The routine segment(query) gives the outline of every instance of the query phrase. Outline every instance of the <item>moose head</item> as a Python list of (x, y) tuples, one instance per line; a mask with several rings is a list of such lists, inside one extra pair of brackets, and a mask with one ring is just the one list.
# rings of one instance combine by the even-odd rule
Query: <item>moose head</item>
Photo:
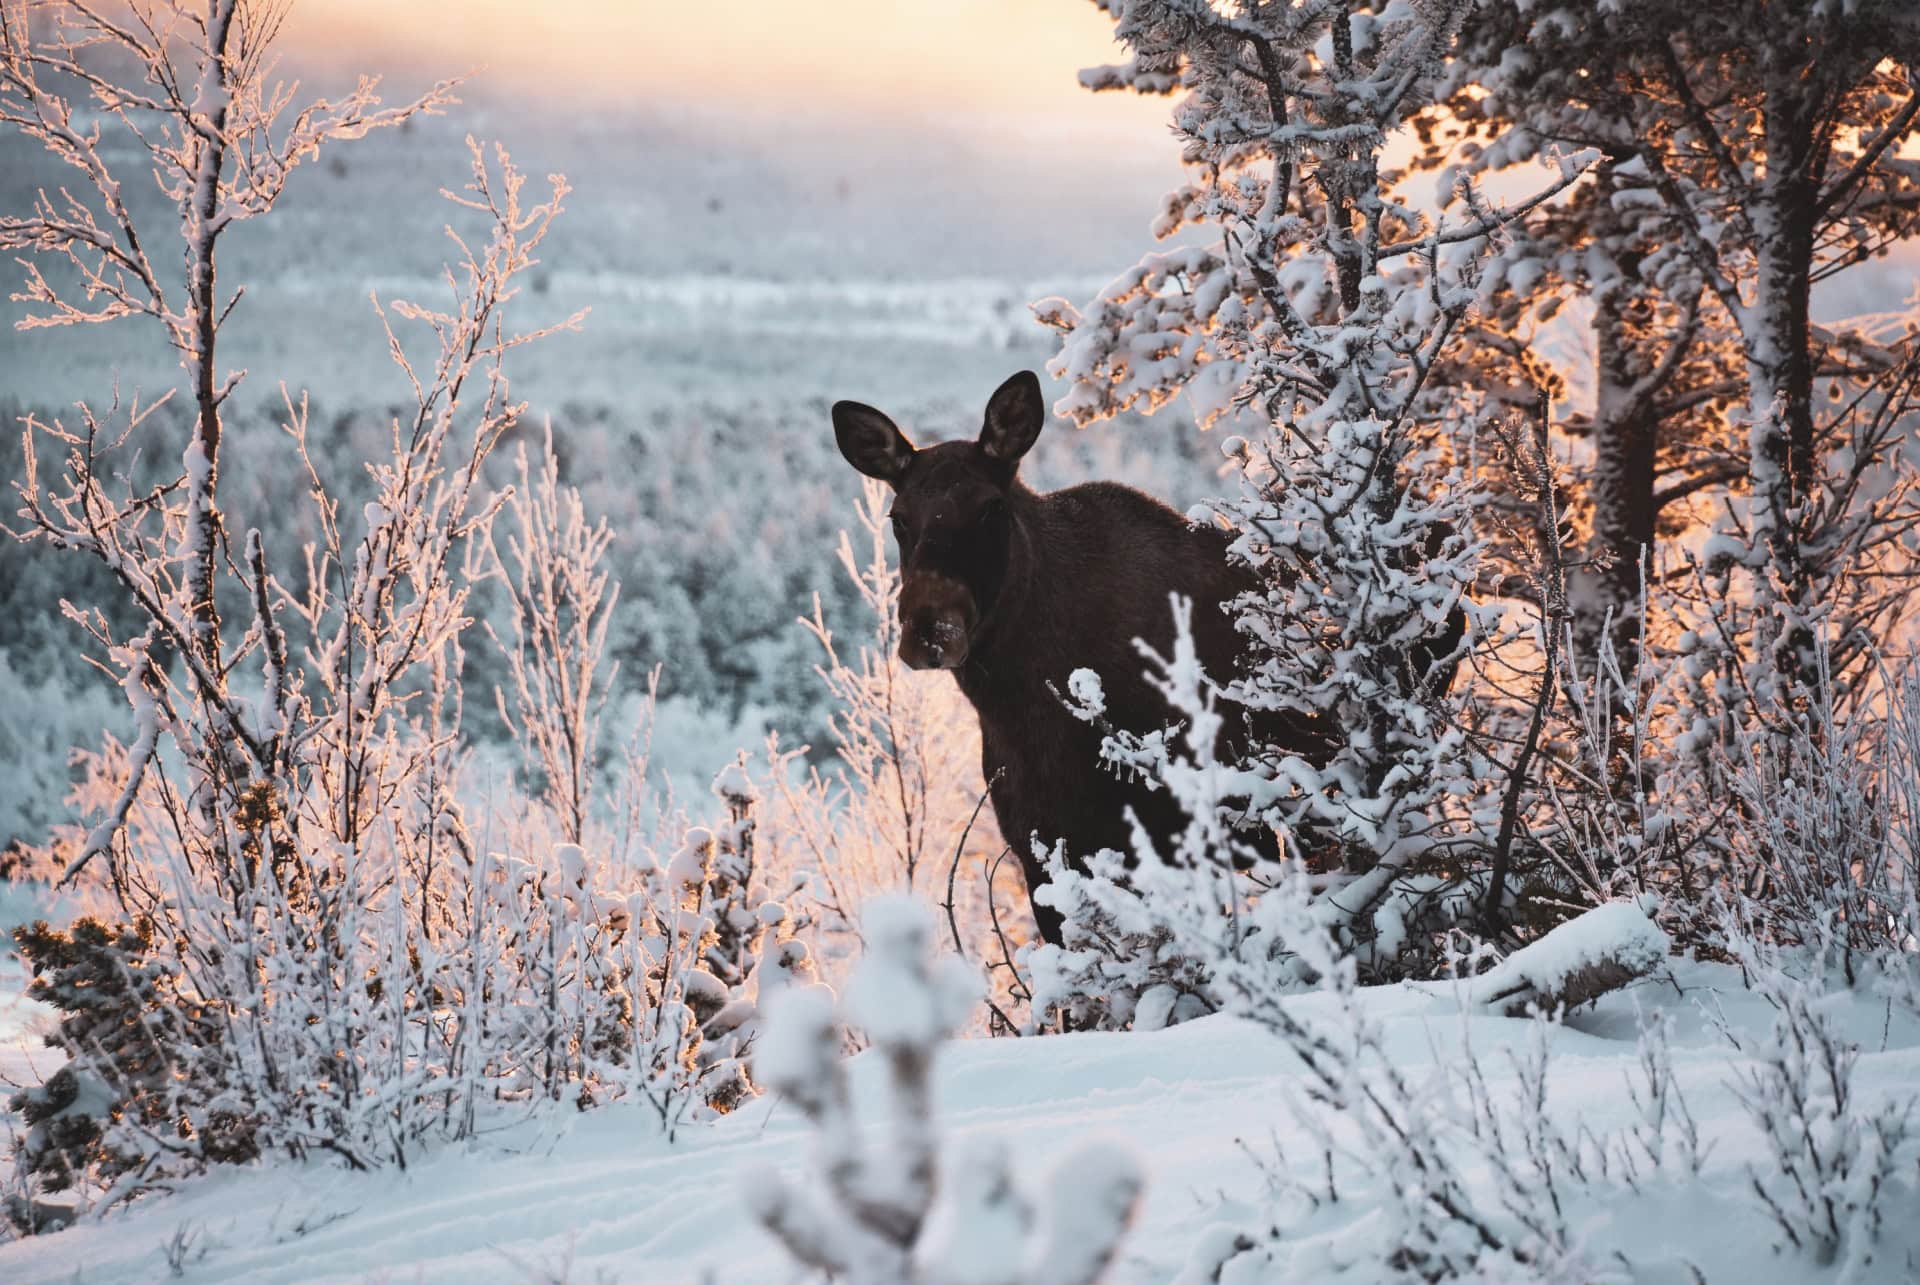
[(839, 449), (857, 471), (888, 483), (896, 493), (890, 512), (902, 569), (900, 658), (912, 668), (957, 670), (966, 664), (1008, 580), (1010, 562), (1016, 555), (1018, 506), (1031, 495), (1016, 481), (1019, 462), (1038, 438), (1046, 415), (1040, 383), (1034, 373), (1022, 371), (1006, 380), (989, 399), (978, 440), (945, 443), (917, 450), (885, 413), (858, 402), (838, 401), (831, 412)]

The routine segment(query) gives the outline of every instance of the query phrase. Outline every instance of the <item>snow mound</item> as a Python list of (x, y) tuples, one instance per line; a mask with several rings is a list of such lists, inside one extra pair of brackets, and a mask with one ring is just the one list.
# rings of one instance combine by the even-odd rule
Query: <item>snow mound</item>
[[(483, 1147), (442, 1149), (402, 1172), (353, 1174), (325, 1164), (234, 1169), (66, 1231), (0, 1245), (0, 1280), (13, 1285), (169, 1280), (168, 1247), (185, 1236), (184, 1282), (521, 1284), (533, 1280), (749, 1285), (802, 1281), (744, 1207), (742, 1176), (755, 1170), (795, 1178), (809, 1170), (813, 1135), (792, 1105), (770, 1095), (669, 1145), (643, 1107), (535, 1116)], [(1172, 1282), (1233, 1240), (1234, 1204), (1258, 1205), (1266, 1180), (1256, 1160), (1276, 1143), (1303, 1176), (1314, 1170), (1322, 1142), (1294, 1114), (1304, 1078), (1276, 1039), (1251, 1023), (1215, 1016), (1156, 1032), (954, 1042), (941, 1051), (932, 1091), (948, 1146), (1000, 1148), (1014, 1176), (1051, 1197), (1063, 1245), (1116, 1207), (1122, 1152), (1143, 1158), (1148, 1182), (1109, 1285)], [(1473, 1048), (1493, 1099), (1519, 1100), (1528, 1042), (1544, 1037), (1554, 1056), (1544, 1109), (1556, 1122), (1604, 1131), (1634, 1128), (1641, 1113), (1628, 1091), (1644, 1020), (1670, 1022), (1672, 1074), (1709, 1148), (1701, 1175), (1683, 1188), (1656, 1184), (1620, 1207), (1580, 1207), (1576, 1218), (1597, 1244), (1629, 1240), (1635, 1264), (1674, 1268), (1659, 1279), (1688, 1280), (1687, 1262), (1713, 1280), (1834, 1282), (1838, 1272), (1776, 1250), (1777, 1233), (1749, 1193), (1749, 1170), (1772, 1155), (1738, 1098), (1743, 1076), (1762, 1066), (1776, 1013), (1732, 968), (1676, 961), (1660, 981), (1609, 994), (1558, 1027), (1460, 1005), (1455, 995), (1405, 985), (1360, 991), (1357, 999), (1398, 1068), (1415, 1083), (1429, 1080)], [(1866, 993), (1831, 997), (1829, 1015), (1860, 1050), (1854, 1086), (1865, 1104), (1906, 1100), (1920, 1081), (1920, 1023)], [(1889, 1218), (1875, 1259), (1854, 1279), (1894, 1285), (1920, 1260), (1920, 1226)], [(889, 1086), (881, 1050), (851, 1060), (853, 1108), (864, 1118), (884, 1118)], [(1364, 1235), (1375, 1210), (1330, 1207), (1302, 1232), (1327, 1239)], [(1311, 993), (1286, 1002), (1306, 1021), (1334, 1020), (1335, 997)], [(1542, 968), (1538, 957), (1512, 966), (1547, 982), (1579, 970)], [(831, 1007), (826, 996), (803, 991), (785, 1003)], [(1719, 1020), (1742, 1040), (1735, 1050), (1714, 1026)], [(1610, 912), (1623, 933), (1633, 907)]]

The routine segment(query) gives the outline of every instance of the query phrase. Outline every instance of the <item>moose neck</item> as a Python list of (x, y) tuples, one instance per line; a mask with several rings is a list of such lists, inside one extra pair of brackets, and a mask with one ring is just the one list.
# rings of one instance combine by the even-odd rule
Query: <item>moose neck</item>
[(960, 688), (983, 716), (1007, 707), (1029, 707), (1037, 689), (1045, 693), (1032, 664), (1035, 655), (1055, 651), (1063, 587), (1045, 555), (1043, 499), (1016, 479), (1008, 496), (1011, 529), (1005, 578), (993, 604), (971, 640), (968, 660), (954, 674)]

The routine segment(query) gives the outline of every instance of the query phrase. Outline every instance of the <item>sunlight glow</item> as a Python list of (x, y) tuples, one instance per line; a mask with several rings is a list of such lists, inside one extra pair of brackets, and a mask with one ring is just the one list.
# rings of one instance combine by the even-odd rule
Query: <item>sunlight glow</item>
[(674, 102), (815, 115), (911, 108), (918, 115), (1048, 113), (1138, 130), (1144, 120), (1165, 121), (1165, 103), (1113, 94), (1096, 99), (1075, 83), (1078, 68), (1119, 59), (1110, 20), (1086, 0), (966, 0), (938, 5), (925, 0), (842, 0), (799, 6), (759, 0), (726, 5), (682, 5), (653, 0), (555, 0), (535, 6), (516, 0), (315, 0), (295, 7), (288, 22), (288, 44), (358, 67), (384, 64), (389, 74), (449, 75), (480, 68), (479, 91), (581, 106), (671, 106)]

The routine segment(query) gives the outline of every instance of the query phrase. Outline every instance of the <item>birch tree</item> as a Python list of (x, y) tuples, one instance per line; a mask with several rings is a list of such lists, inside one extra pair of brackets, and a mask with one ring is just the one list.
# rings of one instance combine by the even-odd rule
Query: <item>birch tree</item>
[[(306, 398), (285, 393), (286, 450), (316, 509), (320, 536), (300, 557), (275, 559), (221, 484), (222, 408), (242, 376), (218, 365), (218, 338), (241, 298), (218, 274), (220, 238), (239, 220), (270, 214), (292, 170), (329, 146), (449, 103), (446, 86), (400, 108), (381, 108), (368, 79), (344, 98), (293, 107), (295, 90), (270, 78), (280, 7), (229, 0), (199, 6), (6, 3), (0, 10), (0, 119), (85, 180), (36, 197), (30, 213), (0, 217), (0, 242), (24, 263), (28, 325), (153, 324), (176, 347), (195, 408), (182, 442), (162, 442), (148, 405), (101, 412), (82, 402), (78, 423), (27, 418), (18, 515), (24, 538), (87, 555), (107, 570), (140, 624), (130, 637), (99, 610), (68, 608), (100, 648), (133, 713), (134, 742), (93, 757), (113, 796), (66, 871), (99, 863), (118, 915), (138, 930), (38, 930), (22, 938), (42, 997), (68, 1013), (57, 1037), (69, 1067), (23, 1098), (37, 1122), (21, 1158), (37, 1181), (79, 1188), (99, 1208), (211, 1163), (268, 1154), (335, 1155), (354, 1167), (404, 1162), (422, 1137), (468, 1137), (502, 1100), (589, 1101), (595, 1093), (649, 1097), (668, 1126), (734, 1058), (703, 1055), (689, 995), (728, 1002), (728, 987), (700, 966), (717, 911), (712, 836), (694, 835), (665, 864), (618, 869), (570, 844), (524, 856), (482, 850), (459, 812), (461, 640), (472, 619), (461, 554), (483, 543), (503, 502), (482, 476), (488, 456), (521, 416), (504, 373), (508, 353), (551, 332), (510, 329), (505, 314), (566, 200), (564, 178), (537, 201), (507, 155), (469, 142), (467, 182), (451, 192), (453, 255), (441, 300), (374, 302), (407, 403), (366, 468), (366, 505), (344, 513), (309, 442)], [(523, 536), (555, 535), (593, 598), (603, 540), (547, 486), (535, 493)], [(128, 1038), (105, 1046), (89, 1033), (86, 977), (107, 973), (144, 979), (115, 1001)], [(125, 458), (139, 449), (179, 457), (180, 471), (147, 488), (125, 480)], [(548, 729), (583, 708), (572, 696), (527, 683), (534, 722)], [(173, 210), (145, 221), (123, 195), (146, 167)], [(526, 598), (545, 640), (566, 633), (565, 608)], [(557, 646), (598, 648), (590, 620)], [(574, 656), (589, 688), (594, 656)]]
[[(88, 863), (112, 841), (155, 758), (163, 729), (184, 704), (205, 730), (183, 739), (198, 824), (238, 845), (243, 798), (256, 783), (282, 792), (292, 763), (289, 662), (259, 539), (233, 540), (220, 502), (222, 408), (246, 373), (222, 368), (217, 344), (243, 293), (223, 288), (217, 268), (221, 240), (237, 223), (271, 213), (293, 171), (332, 146), (453, 102), (450, 83), (396, 108), (382, 106), (375, 79), (364, 77), (344, 96), (294, 106), (298, 87), (276, 78), (269, 50), (283, 11), (276, 5), (239, 0), (143, 2), (120, 8), (72, 0), (28, 1), (0, 8), (0, 123), (34, 141), (77, 178), (73, 185), (38, 192), (28, 214), (0, 216), (0, 248), (18, 255), (26, 279), (16, 298), (29, 306), (22, 327), (69, 326), (145, 318), (177, 352), (194, 413), (176, 477), (142, 494), (114, 494), (108, 420), (85, 408), (79, 429), (29, 422), (24, 495), (30, 537), (97, 558), (137, 605), (148, 626), (136, 639), (101, 638), (140, 718), (121, 801), (84, 844), (73, 866)], [(218, 591), (222, 565), (238, 565), (257, 619), (229, 639)], [(172, 207), (172, 222), (137, 220), (125, 193), (128, 182), (153, 181)], [(249, 655), (262, 667), (266, 693), (257, 704), (234, 692), (234, 667)], [(43, 436), (56, 444), (63, 474), (45, 491), (34, 444)], [(134, 144), (149, 173), (133, 175), (102, 145), (109, 137)], [(175, 662), (184, 678), (177, 702), (162, 689)], [(109, 60), (132, 67), (131, 75), (109, 76)], [(124, 429), (130, 435), (142, 419), (136, 407)], [(160, 249), (171, 241), (182, 251), (177, 260)]]

